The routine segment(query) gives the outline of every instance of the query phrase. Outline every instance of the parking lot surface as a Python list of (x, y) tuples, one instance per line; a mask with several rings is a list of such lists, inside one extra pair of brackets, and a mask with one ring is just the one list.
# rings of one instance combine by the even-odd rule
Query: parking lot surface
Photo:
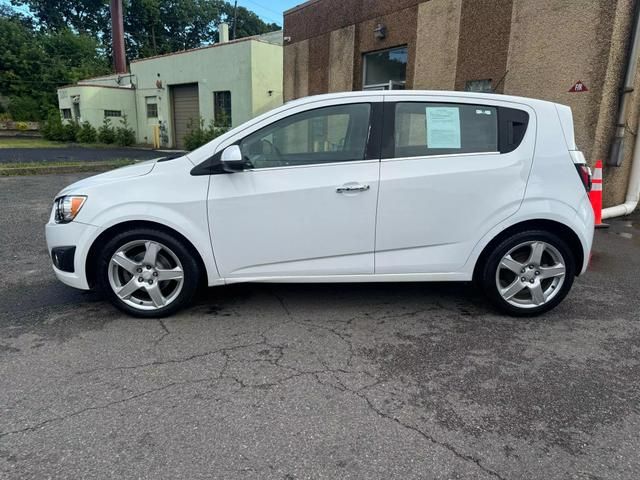
[(613, 221), (610, 230), (598, 231), (590, 272), (577, 280), (570, 296), (555, 311), (535, 319), (515, 319), (496, 314), (468, 284), (292, 285), (245, 285), (205, 290), (193, 307), (166, 320), (140, 320), (124, 316), (94, 294), (75, 291), (54, 280), (42, 232), (55, 193), (79, 175), (0, 178), (0, 429), (0, 478), (22, 479), (121, 478), (391, 479), (640, 479), (640, 308), (640, 216)]
[(121, 159), (147, 160), (169, 155), (170, 153), (147, 149), (115, 147), (92, 148), (77, 146), (72, 147), (50, 148), (0, 148), (0, 163), (33, 162), (56, 162), (79, 161), (85, 162), (90, 161), (105, 161)]

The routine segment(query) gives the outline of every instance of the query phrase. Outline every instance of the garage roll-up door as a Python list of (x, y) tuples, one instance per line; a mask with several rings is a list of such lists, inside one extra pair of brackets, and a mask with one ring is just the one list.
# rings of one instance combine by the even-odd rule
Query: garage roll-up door
[(189, 126), (192, 121), (193, 126), (197, 126), (199, 121), (199, 107), (198, 86), (197, 82), (192, 84), (188, 84), (171, 86), (171, 92), (173, 113), (174, 141), (177, 148), (184, 148), (184, 137), (190, 131)]

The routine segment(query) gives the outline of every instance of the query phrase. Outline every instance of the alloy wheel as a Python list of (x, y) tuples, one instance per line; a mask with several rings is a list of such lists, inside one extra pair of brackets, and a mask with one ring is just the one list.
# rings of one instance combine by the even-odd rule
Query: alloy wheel
[(559, 293), (565, 280), (566, 272), (565, 260), (556, 247), (544, 241), (537, 240), (524, 242), (509, 250), (503, 257), (498, 265), (495, 280), (498, 291), (503, 300), (513, 306), (526, 309), (539, 307), (547, 303)]
[(108, 279), (111, 287), (119, 299), (126, 304), (136, 309), (143, 310), (157, 310), (168, 306), (179, 296), (184, 284), (184, 270), (180, 261), (174, 252), (165, 245), (157, 241), (145, 240), (137, 240), (127, 243), (115, 251), (110, 260), (108, 268)]

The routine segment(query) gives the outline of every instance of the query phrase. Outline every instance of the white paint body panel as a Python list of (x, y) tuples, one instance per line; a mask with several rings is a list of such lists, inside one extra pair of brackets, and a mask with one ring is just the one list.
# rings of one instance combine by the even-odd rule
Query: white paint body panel
[[(379, 162), (375, 160), (342, 164), (317, 165), (264, 169), (225, 175), (212, 175), (209, 197), (209, 208), (211, 236), (221, 275), (227, 279), (238, 277), (361, 274), (374, 274), (374, 262), (375, 224)], [(346, 194), (338, 194), (335, 188), (348, 183), (361, 183), (371, 186), (368, 191)]]
[[(91, 244), (110, 227), (131, 221), (155, 222), (178, 232), (194, 246), (204, 263), (209, 286), (249, 281), (284, 282), (459, 281), (471, 280), (476, 262), (486, 245), (506, 228), (528, 220), (550, 219), (567, 226), (581, 239), (585, 271), (593, 238), (593, 213), (568, 152), (572, 139), (570, 112), (551, 103), (515, 97), (458, 92), (351, 92), (312, 97), (292, 102), (248, 122), (179, 159), (135, 165), (77, 182), (59, 193), (87, 195), (87, 200), (74, 222), (57, 225), (52, 217), (46, 227), (47, 247), (76, 245), (75, 273), (54, 271), (60, 280), (76, 288), (89, 289), (85, 269)], [(521, 146), (509, 154), (475, 154), (377, 160), (274, 168), (208, 176), (191, 176), (190, 169), (253, 131), (292, 114), (324, 106), (356, 102), (411, 101), (453, 102), (505, 106), (529, 111), (531, 121)], [(339, 195), (334, 189), (350, 182), (370, 185), (370, 190)]]
[[(491, 153), (465, 154), (385, 159), (381, 161), (380, 194), (377, 221), (376, 256), (376, 273), (426, 273), (457, 272), (465, 263), (478, 240), (478, 234), (488, 226), (496, 225), (515, 213), (523, 200), (534, 154), (536, 131), (536, 112), (524, 104), (492, 100), (481, 105), (501, 106), (520, 109), (530, 114), (529, 125), (524, 139), (517, 149), (507, 154)], [(423, 101), (422, 95), (387, 95), (384, 100), (402, 102)], [(477, 104), (477, 100), (442, 95), (437, 97), (437, 102)]]

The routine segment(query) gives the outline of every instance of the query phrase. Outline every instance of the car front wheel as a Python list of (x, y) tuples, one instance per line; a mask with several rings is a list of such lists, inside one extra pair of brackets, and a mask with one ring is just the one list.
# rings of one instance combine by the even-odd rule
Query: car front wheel
[(483, 287), (489, 299), (503, 312), (516, 316), (531, 316), (543, 313), (557, 306), (570, 291), (575, 275), (575, 262), (573, 254), (562, 239), (553, 233), (544, 231), (524, 231), (516, 234), (504, 240), (493, 249), (484, 265), (481, 278)]
[(99, 259), (98, 278), (100, 287), (108, 299), (118, 308), (134, 316), (152, 318), (170, 315), (186, 305), (191, 301), (197, 289), (199, 281), (199, 267), (193, 256), (183, 244), (172, 236), (162, 231), (150, 229), (137, 229), (118, 234), (108, 241), (102, 250)]

